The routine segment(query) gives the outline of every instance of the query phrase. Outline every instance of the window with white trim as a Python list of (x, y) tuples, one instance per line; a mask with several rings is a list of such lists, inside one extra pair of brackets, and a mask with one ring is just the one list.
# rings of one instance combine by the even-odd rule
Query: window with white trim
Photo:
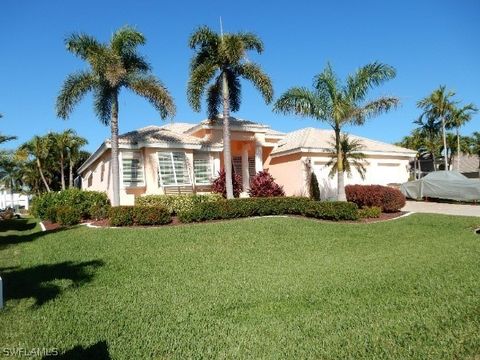
[(141, 153), (137, 152), (121, 152), (122, 160), (122, 176), (123, 186), (128, 187), (144, 186), (144, 174), (143, 163)]
[(208, 154), (194, 154), (194, 171), (195, 183), (200, 185), (205, 184), (211, 184), (212, 174), (212, 160)]
[(187, 159), (184, 152), (158, 152), (158, 163), (159, 167), (158, 171), (159, 179), (159, 186), (180, 185), (191, 185), (187, 163)]

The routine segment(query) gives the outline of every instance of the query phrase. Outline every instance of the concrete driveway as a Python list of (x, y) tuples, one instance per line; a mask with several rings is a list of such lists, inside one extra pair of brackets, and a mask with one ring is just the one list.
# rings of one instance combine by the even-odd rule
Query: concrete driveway
[(407, 201), (406, 205), (401, 211), (408, 211), (422, 213), (432, 213), (450, 215), (469, 216), (473, 216), (480, 217), (480, 205), (473, 205), (453, 204), (441, 203), (418, 201)]

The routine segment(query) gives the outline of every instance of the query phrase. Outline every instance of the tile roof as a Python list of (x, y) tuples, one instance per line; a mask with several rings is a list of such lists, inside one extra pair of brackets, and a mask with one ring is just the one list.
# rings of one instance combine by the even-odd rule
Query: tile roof
[(190, 144), (197, 145), (201, 143), (200, 139), (196, 137), (184, 133), (179, 130), (188, 126), (184, 123), (179, 123), (177, 124), (170, 124), (162, 126), (158, 126), (152, 125), (128, 132), (119, 136), (119, 144), (136, 144), (140, 142), (145, 143), (157, 143), (162, 142), (171, 143)]
[[(278, 142), (277, 147), (272, 152), (272, 154), (276, 154), (303, 148), (323, 150), (333, 148), (332, 144), (334, 135), (334, 131), (330, 130), (314, 128), (304, 128), (286, 134), (284, 138)], [(351, 138), (361, 141), (364, 147), (364, 151), (381, 152), (408, 153), (415, 154), (415, 151), (390, 144), (366, 138), (353, 135), (350, 135)]]

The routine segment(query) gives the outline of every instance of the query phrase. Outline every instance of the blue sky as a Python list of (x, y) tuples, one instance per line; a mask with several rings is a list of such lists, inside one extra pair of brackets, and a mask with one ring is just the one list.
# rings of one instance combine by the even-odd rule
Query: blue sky
[[(320, 72), (329, 60), (342, 78), (363, 64), (377, 60), (394, 66), (398, 73), (396, 78), (370, 94), (385, 94), (398, 96), (403, 104), (396, 110), (369, 121), (365, 126), (347, 129), (353, 133), (389, 142), (397, 141), (414, 127), (412, 122), (419, 114), (415, 102), (443, 83), (457, 92), (459, 99), (480, 105), (480, 0), (396, 1), (373, 0), (353, 1), (221, 1), (104, 1), (96, 0), (68, 1), (62, 0), (34, 1), (2, 0), (0, 15), (0, 112), (5, 116), (0, 121), (0, 133), (17, 135), (20, 139), (5, 146), (14, 147), (36, 134), (72, 128), (89, 140), (88, 150), (93, 151), (109, 134), (109, 128), (101, 125), (92, 110), (92, 98), (86, 96), (66, 122), (57, 118), (54, 109), (55, 99), (63, 81), (68, 74), (86, 66), (65, 50), (64, 40), (71, 32), (86, 32), (105, 42), (117, 28), (127, 24), (134, 26), (145, 34), (148, 43), (140, 49), (152, 64), (154, 73), (163, 81), (175, 99), (177, 114), (174, 121), (195, 122), (205, 118), (205, 107), (200, 114), (193, 112), (187, 103), (185, 93), (191, 52), (187, 45), (188, 36), (197, 26), (205, 24), (219, 30), (219, 15), (223, 18), (225, 32), (245, 30), (257, 33), (265, 42), (265, 52), (259, 56), (252, 56), (272, 78), (276, 96), (294, 85), (310, 86), (314, 75)], [(236, 116), (268, 124), (277, 130), (288, 131), (307, 126), (327, 127), (322, 123), (312, 120), (274, 114), (249, 84), (244, 84), (242, 107)], [(125, 91), (120, 96), (120, 131), (124, 132), (151, 124), (161, 124), (162, 120), (148, 102)], [(466, 135), (480, 128), (480, 114), (462, 130)]]

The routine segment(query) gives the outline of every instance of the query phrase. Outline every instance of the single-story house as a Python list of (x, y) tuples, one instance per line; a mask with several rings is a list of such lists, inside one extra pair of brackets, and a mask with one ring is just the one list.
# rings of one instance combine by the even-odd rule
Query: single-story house
[[(198, 193), (210, 191), (212, 181), (223, 166), (223, 122), (221, 118), (215, 121), (205, 120), (197, 124), (185, 123), (171, 123), (160, 126), (148, 126), (119, 136), (121, 185), (120, 204), (125, 205), (134, 204), (135, 197), (150, 194), (163, 194)], [(267, 125), (230, 117), (232, 160), (234, 171), (241, 176), (244, 191), (248, 190), (250, 177), (266, 168), (284, 189), (287, 195), (307, 195), (311, 171), (316, 172), (323, 198), (334, 198), (336, 191), (336, 179), (328, 176), (329, 170), (325, 165), (332, 155), (331, 144), (334, 131), (314, 128), (306, 128), (288, 133), (283, 133), (272, 129)], [(362, 183), (367, 184), (401, 184), (409, 179), (409, 161), (416, 155), (415, 151), (362, 137), (350, 136), (361, 141), (364, 146), (363, 153), (367, 154), (367, 172), (364, 180), (354, 171), (352, 178), (346, 177), (346, 184)], [(112, 184), (110, 164), (111, 154), (110, 140), (106, 140), (78, 170), (81, 180), (81, 189), (104, 191), (111, 197), (112, 193)]]

